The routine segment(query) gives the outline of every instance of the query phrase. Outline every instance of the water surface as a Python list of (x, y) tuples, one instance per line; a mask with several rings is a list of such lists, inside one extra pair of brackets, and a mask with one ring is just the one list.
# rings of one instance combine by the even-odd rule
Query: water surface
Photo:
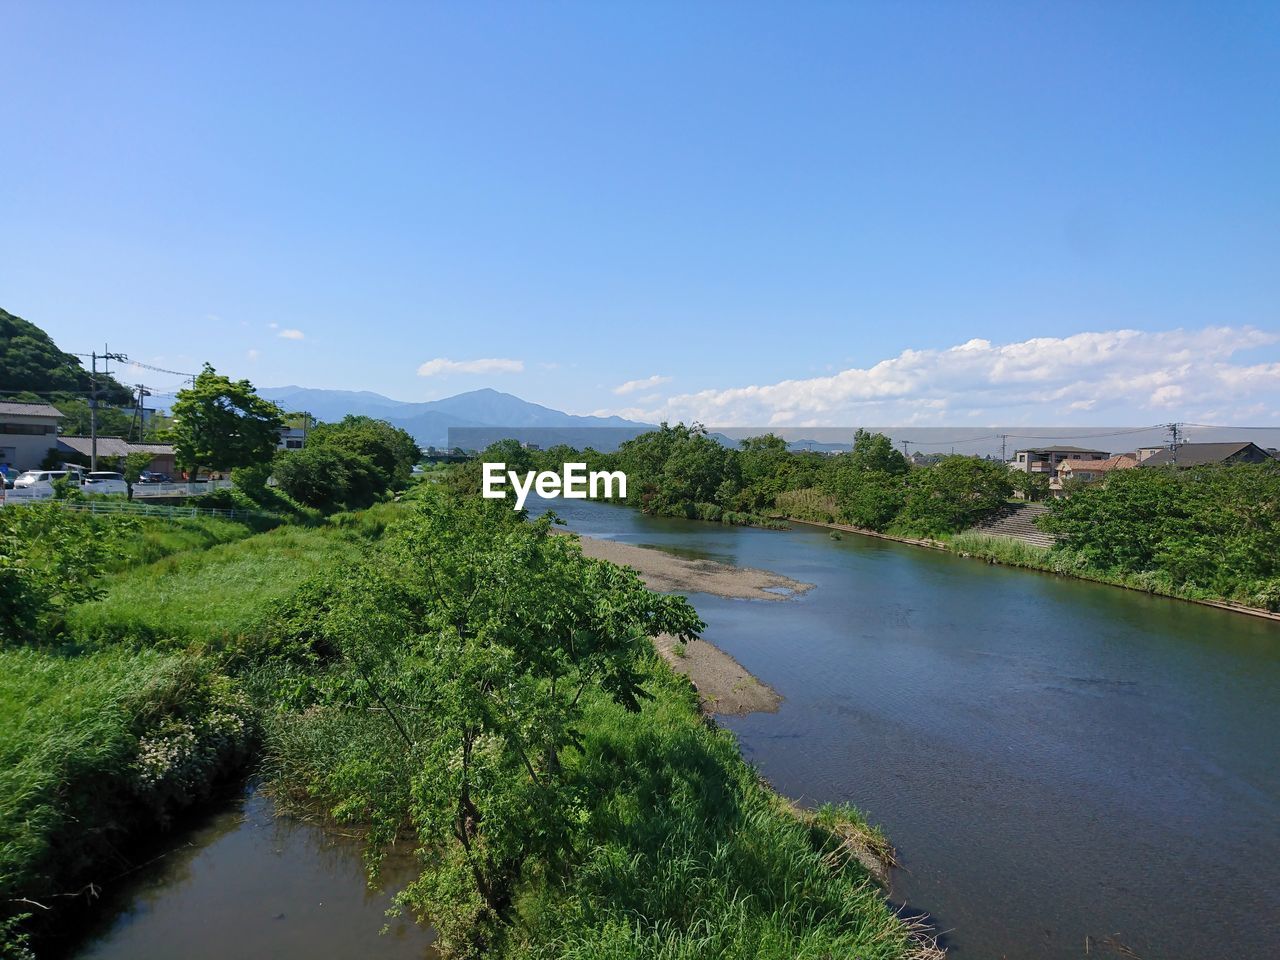
[(786, 698), (777, 713), (725, 719), (748, 756), (783, 794), (811, 803), (849, 800), (887, 829), (905, 864), (894, 876), (893, 899), (930, 915), (955, 958), (1072, 958), (1110, 955), (1104, 937), (1142, 957), (1208, 960), (1280, 957), (1280, 765), (1275, 732), (1280, 726), (1280, 624), (1124, 590), (981, 562), (852, 534), (837, 542), (815, 527), (778, 532), (654, 518), (601, 502), (560, 501), (551, 506), (579, 532), (772, 570), (817, 586), (783, 604), (692, 595), (708, 627), (706, 635)]

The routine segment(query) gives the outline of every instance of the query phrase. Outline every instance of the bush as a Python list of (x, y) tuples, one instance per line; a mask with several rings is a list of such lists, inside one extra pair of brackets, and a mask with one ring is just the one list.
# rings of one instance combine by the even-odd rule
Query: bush
[(281, 451), (275, 458), (273, 469), (276, 480), (282, 490), (300, 504), (328, 513), (343, 509), (360, 509), (370, 506), (386, 487), (385, 478), (381, 477), (372, 462), (363, 456), (334, 447), (309, 446), (299, 450)]

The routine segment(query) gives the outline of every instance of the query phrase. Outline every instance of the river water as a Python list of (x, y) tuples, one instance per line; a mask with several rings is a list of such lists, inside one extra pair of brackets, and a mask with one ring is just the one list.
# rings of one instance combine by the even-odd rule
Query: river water
[(713, 641), (786, 698), (777, 713), (725, 719), (749, 757), (782, 794), (810, 803), (851, 801), (885, 827), (904, 864), (892, 880), (894, 901), (928, 914), (956, 959), (1059, 960), (1087, 956), (1115, 955), (1105, 938), (1144, 959), (1236, 960), (1280, 955), (1280, 623), (849, 534), (837, 541), (817, 527), (780, 532), (654, 518), (599, 502), (555, 501), (552, 507), (578, 532), (777, 572), (817, 586), (786, 602), (741, 601), (691, 594)]
[[(577, 532), (778, 572), (817, 586), (800, 597), (773, 603), (691, 595), (708, 626), (705, 634), (786, 698), (777, 713), (725, 719), (749, 757), (781, 793), (806, 803), (852, 801), (886, 828), (902, 859), (891, 890), (895, 903), (928, 916), (956, 960), (1061, 960), (1086, 956), (1134, 956), (1147, 960), (1235, 960), (1280, 956), (1280, 624), (1132, 592), (966, 560), (929, 550), (810, 528), (781, 532), (651, 518), (625, 508), (593, 502), (555, 501), (552, 505)], [(254, 794), (193, 837), (191, 847), (145, 872), (79, 960), (186, 958), (420, 958), (428, 951), (429, 932), (401, 922), (379, 937), (388, 896), (365, 891), (358, 847), (309, 824), (273, 818), (267, 800)]]

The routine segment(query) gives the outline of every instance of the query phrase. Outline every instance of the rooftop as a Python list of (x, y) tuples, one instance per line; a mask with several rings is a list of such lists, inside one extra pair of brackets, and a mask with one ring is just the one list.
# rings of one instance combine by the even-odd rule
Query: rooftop
[(1179, 445), (1175, 459), (1174, 453), (1166, 448), (1153, 454), (1142, 463), (1143, 466), (1163, 466), (1176, 464), (1181, 467), (1187, 467), (1221, 463), (1248, 451), (1252, 448), (1264, 456), (1272, 456), (1263, 449), (1248, 441), (1200, 443), (1185, 443)]
[[(107, 437), (99, 436), (97, 440), (97, 452), (99, 457), (121, 457), (133, 453), (148, 453), (154, 456), (171, 454), (175, 451), (171, 444), (140, 443), (132, 443), (120, 437)], [(57, 438), (59, 445), (86, 456), (91, 456), (92, 440), (90, 437), (64, 435)]]
[(1040, 446), (1032, 448), (1022, 448), (1015, 451), (1015, 453), (1105, 453), (1109, 451), (1091, 448), (1085, 448), (1067, 445), (1055, 445), (1053, 446)]
[(59, 418), (64, 416), (57, 408), (51, 405), (42, 403), (31, 403), (0, 401), (0, 414), (27, 416)]

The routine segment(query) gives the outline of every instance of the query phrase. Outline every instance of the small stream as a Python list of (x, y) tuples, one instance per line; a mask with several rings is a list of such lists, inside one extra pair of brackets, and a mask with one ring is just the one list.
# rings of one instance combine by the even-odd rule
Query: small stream
[(384, 871), (384, 889), (375, 892), (366, 886), (360, 841), (329, 828), (275, 813), (271, 800), (261, 792), (251, 790), (179, 841), (182, 845), (137, 872), (75, 955), (76, 960), (342, 960), (366, 957), (381, 960), (422, 960), (433, 956), (431, 931), (404, 918), (385, 918), (394, 891), (414, 876), (411, 856), (389, 861)]

